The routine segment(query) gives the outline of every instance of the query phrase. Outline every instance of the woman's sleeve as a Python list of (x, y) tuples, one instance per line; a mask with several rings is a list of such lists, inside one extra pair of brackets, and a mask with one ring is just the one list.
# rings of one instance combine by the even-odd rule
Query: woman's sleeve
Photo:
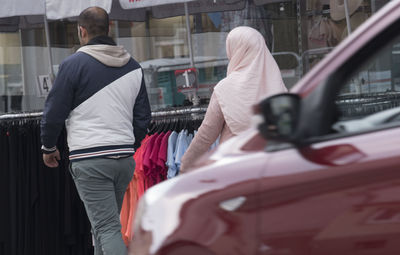
[(187, 150), (181, 160), (181, 166), (180, 173), (185, 172), (191, 165), (195, 160), (208, 151), (210, 147), (216, 140), (221, 133), (225, 123), (224, 117), (219, 104), (215, 95), (213, 94), (210, 100), (208, 108), (203, 121), (199, 129)]

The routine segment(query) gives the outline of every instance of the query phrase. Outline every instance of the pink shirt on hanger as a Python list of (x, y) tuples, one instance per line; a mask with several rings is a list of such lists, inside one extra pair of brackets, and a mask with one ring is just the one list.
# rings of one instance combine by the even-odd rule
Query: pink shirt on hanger
[(158, 167), (160, 175), (161, 175), (163, 181), (167, 179), (167, 171), (168, 169), (166, 165), (167, 157), (168, 143), (168, 139), (172, 131), (168, 131), (164, 136), (161, 141), (160, 147), (158, 155), (158, 158), (156, 163)]
[(143, 165), (144, 173), (146, 180), (146, 189), (149, 188), (157, 183), (156, 176), (155, 178), (154, 173), (153, 164), (150, 158), (152, 152), (155, 146), (155, 143), (160, 134), (153, 134), (150, 139), (146, 148), (146, 150), (143, 156)]
[(149, 136), (146, 136), (141, 145), (139, 149), (135, 152), (134, 157), (136, 164), (134, 175), (137, 177), (137, 190), (138, 200), (142, 196), (146, 189), (146, 178), (144, 172), (144, 168), (143, 164), (144, 154), (151, 138), (151, 136), (147, 135)]
[(163, 180), (161, 177), (160, 173), (160, 169), (159, 165), (157, 165), (158, 158), (161, 142), (166, 133), (161, 133), (157, 138), (154, 143), (154, 145), (150, 156), (151, 168), (151, 173), (150, 173), (153, 178), (155, 182), (154, 185), (161, 182)]
[(121, 225), (121, 231), (123, 239), (127, 246), (131, 240), (133, 235), (132, 230), (132, 223), (134, 218), (138, 200), (143, 195), (144, 191), (143, 169), (142, 164), (142, 158), (143, 152), (145, 149), (150, 136), (146, 136), (142, 141), (141, 145), (136, 151), (134, 155), (135, 163), (135, 170), (134, 175), (125, 193), (120, 215)]

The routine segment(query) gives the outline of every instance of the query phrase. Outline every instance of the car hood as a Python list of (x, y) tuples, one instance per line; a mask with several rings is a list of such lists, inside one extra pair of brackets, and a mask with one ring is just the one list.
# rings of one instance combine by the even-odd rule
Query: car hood
[[(237, 150), (241, 143), (238, 139), (230, 142), (233, 147), (229, 148), (221, 148), (211, 155), (213, 159), (203, 166), (193, 171), (173, 178), (156, 185), (146, 191), (145, 195), (141, 199), (137, 217), (138, 221), (135, 225), (135, 229), (140, 229), (142, 233), (151, 236), (151, 240), (149, 250), (151, 254), (170, 241), (169, 236), (179, 229), (182, 222), (182, 212), (192, 203), (196, 203), (201, 200), (200, 197), (207, 198), (220, 191), (229, 188), (243, 187), (243, 185), (249, 185), (255, 191), (257, 187), (254, 185), (260, 177), (268, 159), (265, 152), (241, 153)], [(144, 242), (139, 235), (135, 234), (136, 242)], [(228, 207), (233, 205), (227, 204)]]

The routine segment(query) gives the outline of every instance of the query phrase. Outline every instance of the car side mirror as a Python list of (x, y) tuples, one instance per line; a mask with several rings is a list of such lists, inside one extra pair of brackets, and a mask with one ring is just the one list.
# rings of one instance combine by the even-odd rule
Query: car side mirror
[(297, 94), (284, 93), (282, 94), (275, 95), (261, 101), (257, 107), (257, 111), (262, 115), (264, 120), (258, 127), (261, 134), (265, 139), (269, 140), (273, 140), (290, 142), (294, 140), (296, 134), (298, 123), (300, 109), (300, 105), (301, 99)]

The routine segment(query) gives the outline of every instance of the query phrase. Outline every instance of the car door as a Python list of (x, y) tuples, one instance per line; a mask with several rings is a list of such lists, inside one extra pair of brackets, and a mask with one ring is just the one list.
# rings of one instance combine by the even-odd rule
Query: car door
[[(358, 254), (378, 255), (400, 254), (400, 245), (398, 241), (400, 234), (400, 123), (397, 111), (400, 107), (400, 35), (397, 28), (381, 33), (336, 70), (313, 92), (303, 100), (302, 108), (305, 125), (321, 127), (313, 130), (306, 141), (301, 145), (273, 146), (266, 150), (271, 154), (271, 158), (260, 181), (259, 232), (258, 254), (293, 254), (297, 255), (320, 254), (339, 254), (343, 255)], [(393, 24), (390, 29), (394, 28), (397, 24)]]

